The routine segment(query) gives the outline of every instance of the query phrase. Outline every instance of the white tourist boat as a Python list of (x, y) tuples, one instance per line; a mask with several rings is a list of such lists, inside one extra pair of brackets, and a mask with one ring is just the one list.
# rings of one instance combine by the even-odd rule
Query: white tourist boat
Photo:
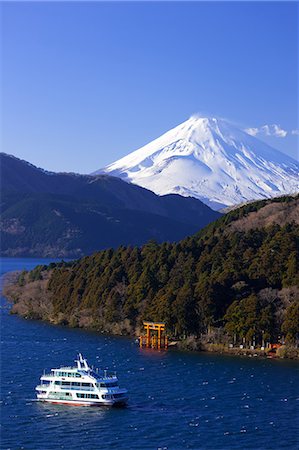
[(51, 369), (51, 373), (43, 374), (40, 379), (40, 383), (36, 388), (38, 401), (72, 405), (97, 406), (105, 405), (109, 406), (125, 404), (128, 399), (127, 394), (127, 390), (119, 387), (118, 380), (115, 372), (101, 371), (97, 369), (95, 370), (89, 366), (86, 359), (79, 353), (77, 361), (74, 361), (78, 364), (74, 367), (63, 367)]

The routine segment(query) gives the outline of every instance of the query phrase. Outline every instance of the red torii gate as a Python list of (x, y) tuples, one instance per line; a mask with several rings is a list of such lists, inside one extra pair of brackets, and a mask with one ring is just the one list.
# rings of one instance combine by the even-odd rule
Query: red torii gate
[[(150, 322), (144, 321), (143, 324), (147, 335), (140, 336), (139, 340), (140, 342), (140, 348), (144, 347), (149, 348), (162, 349), (160, 348), (167, 349), (168, 347), (168, 338), (165, 334), (165, 323), (159, 322)], [(158, 332), (151, 337), (151, 331)]]

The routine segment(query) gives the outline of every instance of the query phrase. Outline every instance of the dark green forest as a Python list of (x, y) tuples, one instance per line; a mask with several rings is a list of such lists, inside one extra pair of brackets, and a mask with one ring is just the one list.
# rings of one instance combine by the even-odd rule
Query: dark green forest
[[(152, 240), (142, 247), (121, 246), (116, 250), (108, 249), (72, 262), (40, 266), (28, 274), (23, 273), (19, 279), (19, 285), (29, 284), (50, 277), (46, 285), (51, 304), (51, 317), (57, 322), (80, 327), (91, 327), (100, 331), (118, 334), (132, 334), (139, 331), (143, 320), (165, 321), (170, 336), (180, 338), (188, 336), (214, 336), (214, 342), (229, 342), (262, 345), (282, 339), (294, 344), (298, 338), (299, 324), (299, 272), (298, 268), (299, 224), (288, 219), (298, 208), (298, 198), (284, 197), (276, 200), (256, 202), (228, 213), (196, 234), (177, 243), (158, 244)], [(265, 207), (259, 227), (250, 228), (250, 221)], [(275, 216), (277, 207), (285, 219), (277, 223), (270, 218)]]

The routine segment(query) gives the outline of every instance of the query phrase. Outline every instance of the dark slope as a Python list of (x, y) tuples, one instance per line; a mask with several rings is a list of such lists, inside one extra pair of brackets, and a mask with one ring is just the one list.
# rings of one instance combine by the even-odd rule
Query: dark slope
[(0, 157), (1, 171), (1, 223), (2, 243), (1, 254), (9, 256), (53, 256), (76, 257), (104, 248), (128, 244), (139, 245), (153, 238), (159, 242), (178, 240), (193, 233), (220, 216), (197, 199), (169, 195), (160, 197), (147, 190), (125, 182), (117, 178), (104, 175), (95, 176), (47, 172), (19, 159), (2, 153)]

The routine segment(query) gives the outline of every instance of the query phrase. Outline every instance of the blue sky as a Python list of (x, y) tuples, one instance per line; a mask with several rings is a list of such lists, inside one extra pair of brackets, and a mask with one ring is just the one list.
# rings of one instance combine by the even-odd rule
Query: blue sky
[(247, 129), (276, 124), (288, 132), (285, 137), (265, 136), (273, 133), (274, 127), (261, 130), (258, 135), (272, 145), (293, 157), (298, 158), (298, 136), (290, 132), (298, 129), (298, 4), (283, 2), (245, 2), (123, 3), (55, 3), (2, 3), (2, 62), (3, 66), (2, 95), (3, 129), (2, 150), (50, 170), (89, 173), (121, 157), (147, 143), (169, 129), (179, 124), (196, 112), (228, 118)]

